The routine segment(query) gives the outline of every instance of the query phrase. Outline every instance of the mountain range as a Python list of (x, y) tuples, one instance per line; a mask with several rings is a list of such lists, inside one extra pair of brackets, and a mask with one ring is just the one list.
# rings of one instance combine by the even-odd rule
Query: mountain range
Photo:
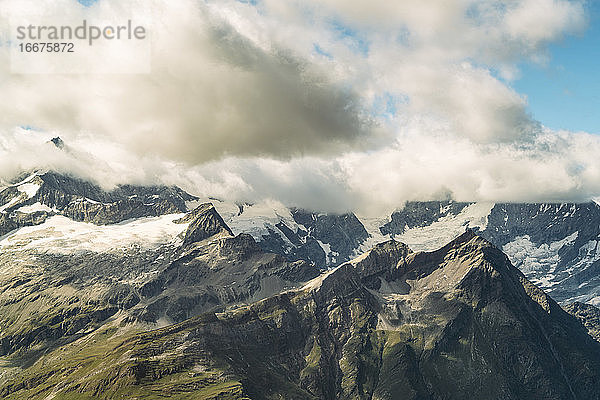
[(215, 200), (215, 206), (235, 233), (243, 232), (251, 234), (263, 249), (281, 254), (290, 260), (305, 259), (317, 265), (335, 266), (353, 259), (376, 244), (391, 239), (402, 241), (416, 250), (431, 251), (442, 246), (468, 229), (473, 230), (506, 253), (513, 264), (524, 273), (526, 277), (549, 293), (562, 304), (578, 301), (599, 305), (600, 301), (600, 207), (596, 202), (580, 203), (462, 203), (451, 201), (408, 202), (400, 209), (387, 216), (376, 218), (367, 218), (351, 213), (336, 215), (310, 212), (277, 204), (235, 205)]
[(597, 244), (600, 227), (600, 208), (595, 204), (492, 204), (445, 201), (409, 203), (385, 218), (367, 218), (351, 213), (335, 215), (290, 208), (277, 203), (238, 204), (212, 199), (200, 199), (176, 187), (123, 185), (109, 191), (85, 180), (45, 170), (22, 175), (0, 189), (0, 397), (11, 399), (162, 398), (247, 399), (600, 399), (600, 324)]

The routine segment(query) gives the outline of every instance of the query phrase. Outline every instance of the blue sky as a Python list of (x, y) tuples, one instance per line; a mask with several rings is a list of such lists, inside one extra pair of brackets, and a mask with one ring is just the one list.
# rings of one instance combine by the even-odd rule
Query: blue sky
[(85, 6), (90, 6), (98, 1), (99, 0), (77, 0), (77, 1)]
[(576, 131), (586, 131), (600, 135), (600, 2), (592, 0), (588, 4), (589, 26), (582, 36), (568, 36), (562, 42), (551, 45), (550, 50), (550, 62), (544, 66), (529, 63), (521, 65), (521, 78), (512, 84), (515, 90), (527, 96), (530, 111), (533, 117), (549, 128)]

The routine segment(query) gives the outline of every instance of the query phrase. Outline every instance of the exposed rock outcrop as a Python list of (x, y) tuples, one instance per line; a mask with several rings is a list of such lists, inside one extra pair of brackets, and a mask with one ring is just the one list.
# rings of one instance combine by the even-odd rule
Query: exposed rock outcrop
[(592, 305), (578, 302), (576, 302), (569, 305), (565, 306), (565, 310), (570, 314), (574, 316), (585, 326), (588, 331), (590, 335), (600, 342), (600, 309)]

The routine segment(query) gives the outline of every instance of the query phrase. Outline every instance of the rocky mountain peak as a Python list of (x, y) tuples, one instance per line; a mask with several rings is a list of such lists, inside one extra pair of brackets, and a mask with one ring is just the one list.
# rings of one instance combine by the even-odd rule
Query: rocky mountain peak
[(484, 307), (488, 304), (500, 301), (505, 302), (517, 298), (524, 303), (534, 301), (545, 313), (550, 313), (554, 310), (559, 310), (559, 306), (541, 289), (527, 280), (523, 274), (511, 264), (507, 256), (491, 243), (471, 230), (467, 230), (445, 246), (433, 252), (421, 252), (409, 254), (398, 266), (395, 274), (382, 283), (382, 294), (394, 293), (394, 300), (410, 298), (412, 308), (426, 308), (430, 298), (442, 295), (447, 299), (460, 299), (469, 303), (476, 307)]
[(79, 178), (50, 171), (25, 174), (19, 181), (0, 190), (0, 236), (20, 227), (41, 224), (54, 215), (61, 215), (76, 221), (93, 223), (97, 225), (107, 225), (137, 218), (150, 217), (187, 212), (186, 202), (198, 199), (177, 187), (120, 185), (108, 192), (96, 184)]
[(305, 288), (310, 289), (321, 289), (325, 283), (330, 283), (335, 281), (350, 282), (357, 280), (370, 289), (382, 294), (411, 295), (419, 291), (419, 297), (423, 297), (435, 292), (452, 293), (460, 290), (462, 284), (471, 290), (470, 283), (462, 282), (472, 270), (477, 269), (490, 276), (521, 274), (515, 269), (508, 271), (506, 266), (510, 264), (506, 257), (489, 242), (472, 231), (468, 230), (443, 247), (433, 252), (413, 252), (406, 244), (393, 240), (380, 243), (367, 252), (351, 261), (340, 266), (308, 283)]
[[(242, 210), (232, 206), (233, 218), (207, 202), (181, 217), (145, 218), (151, 216), (188, 212), (186, 202), (194, 198), (176, 187), (123, 185), (108, 191), (92, 183), (52, 172), (38, 172), (21, 177), (0, 191), (0, 229), (14, 229), (58, 215), (71, 218), (54, 218), (39, 228), (40, 234), (55, 222), (63, 223), (67, 233), (78, 220), (105, 226), (130, 219), (118, 227), (95, 226), (93, 238), (113, 244), (133, 235), (149, 233), (147, 222), (162, 232), (153, 246), (122, 246), (118, 251), (62, 246), (78, 240), (60, 235), (59, 253), (6, 238), (6, 251), (0, 252), (0, 267), (5, 266), (0, 282), (0, 355), (17, 358), (39, 349), (49, 355), (24, 370), (23, 381), (0, 380), (0, 397), (19, 398), (46, 397), (65, 393), (86, 395), (106, 391), (108, 397), (145, 397), (138, 390), (166, 388), (185, 397), (221, 398), (224, 379), (241, 395), (232, 398), (349, 399), (443, 398), (454, 399), (577, 399), (600, 398), (600, 344), (589, 335), (598, 339), (600, 312), (590, 305), (575, 303), (565, 313), (554, 301), (513, 266), (489, 232), (511, 239), (527, 231), (533, 241), (564, 237), (568, 232), (575, 247), (563, 249), (581, 253), (576, 241), (583, 240), (589, 255), (597, 249), (596, 230), (581, 227), (595, 224), (587, 205), (476, 206), (449, 202), (409, 205), (422, 214), (412, 221), (408, 212), (396, 219), (397, 236), (416, 249), (433, 251), (413, 252), (407, 244), (381, 236), (367, 239), (360, 220), (354, 215), (330, 216), (299, 211), (281, 212), (266, 228), (280, 229), (280, 254), (267, 253), (259, 243), (265, 230), (245, 232), (240, 227), (254, 227), (257, 208)], [(319, 276), (320, 268), (301, 260), (289, 261), (294, 246), (321, 250), (330, 266), (335, 258), (342, 265)], [(423, 226), (425, 234), (439, 234), (445, 238), (443, 247), (415, 247), (414, 227)], [(99, 346), (97, 358), (77, 353), (90, 350), (85, 343)], [(567, 224), (578, 232), (547, 229), (552, 224)], [(138, 335), (135, 329), (176, 324)], [(108, 337), (121, 353), (106, 350)], [(380, 230), (376, 224), (368, 228), (369, 235)], [(535, 219), (536, 231), (524, 230)], [(465, 230), (465, 226), (481, 227), (478, 231)], [(518, 217), (524, 208), (530, 217)], [(464, 223), (467, 216), (478, 224)], [(112, 393), (116, 378), (119, 387)]]
[(407, 254), (403, 261), (398, 265), (396, 275), (391, 278), (396, 279), (400, 278), (404, 280), (412, 281), (414, 285), (422, 279), (426, 281), (422, 285), (431, 291), (443, 284), (446, 290), (459, 285), (462, 279), (474, 268), (486, 268), (490, 274), (499, 260), (486, 261), (486, 257), (493, 253), (495, 247), (490, 243), (470, 230), (468, 230), (446, 245), (436, 251), (411, 253)]
[(364, 279), (386, 272), (390, 272), (394, 270), (399, 262), (407, 257), (413, 251), (405, 244), (394, 240), (390, 240), (376, 245), (372, 249), (350, 262), (356, 272)]
[[(350, 337), (357, 334), (353, 329), (365, 329), (364, 323), (375, 315), (376, 332), (389, 340), (382, 348), (390, 357), (388, 366), (382, 365), (379, 374), (390, 374), (403, 383), (394, 389), (386, 387), (390, 380), (380, 381), (379, 398), (392, 398), (408, 386), (425, 398), (437, 398), (424, 395), (430, 390), (438, 392), (448, 384), (469, 386), (478, 391), (476, 398), (527, 398), (534, 393), (542, 393), (549, 398), (584, 398), (598, 392), (598, 387), (580, 388), (576, 383), (580, 378), (575, 371), (582, 367), (568, 357), (568, 351), (576, 351), (589, 362), (597, 363), (600, 348), (592, 343), (582, 327), (541, 290), (530, 282), (511, 264), (505, 255), (488, 241), (471, 231), (467, 231), (437, 251), (413, 253), (402, 243), (387, 242), (355, 261), (348, 263), (313, 281), (305, 287), (314, 291), (316, 301), (328, 310), (330, 321), (342, 318), (350, 325)], [(588, 322), (589, 333), (597, 332), (589, 321), (598, 316), (597, 309), (583, 305), (574, 308), (573, 313)], [(421, 372), (423, 381), (415, 376), (406, 383), (407, 375), (397, 376), (397, 368)], [(509, 361), (514, 357), (526, 357), (528, 366), (524, 368), (516, 367)], [(371, 267), (379, 263), (367, 260), (395, 253), (389, 249), (398, 250), (396, 256), (381, 260), (377, 268)], [(338, 304), (349, 304), (349, 316), (336, 309)], [(361, 341), (356, 338), (347, 338), (346, 346), (354, 346)], [(579, 346), (591, 352), (589, 356), (574, 348)], [(475, 376), (488, 382), (473, 385)], [(362, 309), (359, 316), (352, 312), (359, 304)], [(428, 365), (434, 366), (435, 373), (429, 375)], [(540, 381), (534, 384), (532, 376), (538, 376)], [(578, 345), (569, 344), (577, 336)], [(347, 373), (353, 376), (350, 366)], [(504, 397), (500, 393), (512, 393)]]
[(211, 203), (204, 203), (190, 212), (183, 218), (177, 221), (179, 223), (189, 223), (188, 229), (186, 230), (184, 240), (184, 245), (190, 245), (194, 243), (199, 242), (214, 236), (233, 236), (233, 233)]
[[(600, 396), (600, 344), (591, 338), (581, 324), (550, 301), (548, 313), (540, 299), (535, 300), (535, 289), (498, 249), (472, 232), (466, 232), (437, 251), (413, 253), (405, 244), (394, 241), (382, 242), (366, 254), (318, 277), (297, 290), (294, 285), (314, 277), (318, 271), (304, 262), (286, 263), (281, 256), (260, 252), (250, 235), (233, 236), (210, 204), (203, 204), (178, 222), (189, 223), (190, 245), (138, 287), (109, 292), (109, 297), (127, 305), (126, 311), (143, 323), (182, 323), (132, 336), (113, 335), (106, 329), (94, 337), (99, 348), (97, 357), (82, 357), (75, 342), (72, 353), (61, 351), (37, 363), (27, 372), (44, 398), (51, 394), (52, 382), (59, 382), (64, 393), (89, 394), (102, 390), (114, 397), (126, 392), (129, 397), (140, 397), (141, 389), (163, 387), (188, 397), (213, 398), (359, 399), (539, 399), (591, 399)], [(0, 394), (27, 398), (29, 386), (19, 380), (0, 384)], [(114, 378), (131, 377), (114, 390)], [(235, 391), (221, 397), (224, 382)], [(5, 339), (8, 350), (21, 335)], [(133, 301), (127, 299), (130, 293), (140, 293)], [(205, 311), (217, 312), (195, 317)], [(78, 371), (91, 371), (82, 376)]]
[(55, 137), (50, 140), (51, 144), (52, 143), (59, 149), (64, 149), (65, 145), (64, 141), (59, 137)]
[(461, 248), (470, 250), (475, 249), (494, 248), (495, 246), (490, 242), (475, 231), (471, 229), (467, 228), (464, 233), (463, 233), (438, 250), (438, 251), (442, 252), (449, 251), (453, 249), (455, 250)]
[(262, 248), (282, 255), (289, 260), (305, 259), (319, 266), (335, 267), (349, 261), (380, 243), (392, 239), (408, 244), (413, 251), (433, 251), (448, 243), (469, 228), (489, 241), (508, 256), (512, 264), (523, 272), (528, 279), (548, 293), (562, 305), (577, 301), (595, 304), (600, 297), (600, 208), (595, 202), (579, 203), (494, 203), (490, 202), (462, 203), (451, 201), (410, 202), (390, 215), (370, 217), (349, 214), (335, 215), (304, 211), (279, 205), (257, 204), (245, 207), (241, 213), (237, 206), (217, 206), (218, 210), (228, 209), (222, 216), (235, 233), (250, 233)]

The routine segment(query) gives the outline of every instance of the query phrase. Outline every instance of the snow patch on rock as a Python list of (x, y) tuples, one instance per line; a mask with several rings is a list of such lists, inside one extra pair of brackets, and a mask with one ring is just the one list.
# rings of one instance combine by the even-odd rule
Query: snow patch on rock
[(10, 201), (0, 207), (0, 212), (5, 212), (5, 210), (19, 203), (20, 199), (18, 196), (13, 198)]
[(118, 224), (98, 226), (90, 223), (78, 222), (62, 216), (53, 216), (42, 224), (31, 227), (24, 227), (5, 237), (0, 241), (0, 251), (9, 251), (32, 250), (57, 254), (70, 254), (82, 251), (103, 252), (110, 252), (136, 246), (143, 248), (154, 248), (166, 244), (178, 244), (181, 240), (179, 235), (187, 229), (188, 224), (175, 224), (174, 220), (181, 218), (185, 214), (171, 214), (157, 217), (140, 218), (123, 222)]
[(28, 199), (29, 199), (35, 196), (39, 190), (41, 186), (39, 184), (31, 183), (26, 183), (21, 185), (17, 186), (17, 189), (21, 192), (26, 194), (27, 198)]
[(458, 215), (448, 215), (441, 218), (437, 221), (428, 226), (409, 229), (400, 235), (395, 235), (394, 239), (406, 244), (415, 251), (433, 251), (448, 243), (464, 232), (466, 228), (484, 230), (487, 226), (488, 222), (488, 218), (495, 203), (480, 202), (482, 203), (474, 203), (466, 207)]
[(29, 214), (37, 212), (57, 212), (57, 210), (49, 207), (50, 206), (48, 206), (39, 202), (34, 203), (34, 204), (21, 207), (15, 211)]
[(520, 236), (503, 246), (503, 250), (513, 264), (518, 268), (535, 284), (542, 288), (547, 289), (558, 284), (557, 277), (555, 273), (560, 260), (559, 251), (565, 246), (572, 245), (578, 237), (578, 230), (563, 239), (549, 244), (544, 243), (539, 246), (532, 242), (528, 235)]

